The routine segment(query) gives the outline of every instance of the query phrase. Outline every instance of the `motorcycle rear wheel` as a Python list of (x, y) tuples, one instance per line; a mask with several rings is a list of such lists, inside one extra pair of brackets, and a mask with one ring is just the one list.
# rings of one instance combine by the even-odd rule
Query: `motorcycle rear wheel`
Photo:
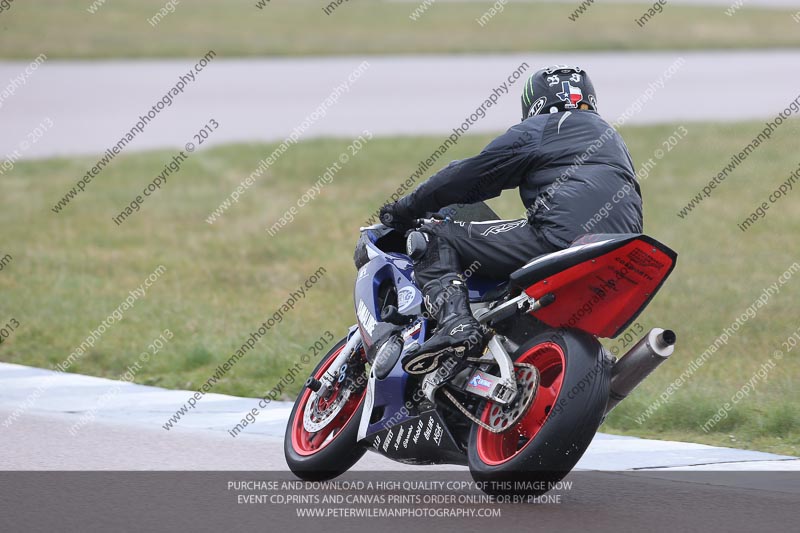
[[(471, 474), (487, 492), (499, 494), (543, 494), (569, 473), (589, 446), (602, 420), (609, 394), (610, 362), (606, 361), (600, 343), (593, 337), (577, 330), (548, 330), (536, 336), (521, 346), (512, 356), (515, 362), (533, 364), (539, 370), (540, 384), (532, 404), (525, 415), (512, 427), (501, 433), (493, 433), (477, 425), (473, 426), (469, 437), (468, 458)], [(482, 421), (489, 424), (503, 413), (498, 405), (485, 401), (479, 408), (477, 414)]]

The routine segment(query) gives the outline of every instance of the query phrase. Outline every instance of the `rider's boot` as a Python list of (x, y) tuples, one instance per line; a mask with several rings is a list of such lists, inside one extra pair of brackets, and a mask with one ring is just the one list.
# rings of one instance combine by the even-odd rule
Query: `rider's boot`
[(451, 375), (455, 374), (458, 368), (462, 368), (465, 357), (479, 354), (483, 347), (483, 332), (481, 327), (472, 315), (468, 304), (468, 290), (465, 283), (456, 274), (448, 274), (427, 282), (422, 289), (427, 310), (431, 317), (436, 320), (437, 326), (432, 336), (423, 344), (419, 350), (406, 358), (403, 365), (407, 372), (414, 374), (423, 374), (433, 371), (450, 358)]

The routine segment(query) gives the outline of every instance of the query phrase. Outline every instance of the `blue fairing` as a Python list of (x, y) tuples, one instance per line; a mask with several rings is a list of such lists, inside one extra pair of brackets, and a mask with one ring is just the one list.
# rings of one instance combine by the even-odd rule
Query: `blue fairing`
[(486, 293), (497, 289), (505, 283), (495, 280), (476, 275), (467, 278), (467, 286), (469, 290), (469, 298), (470, 302), (474, 302), (481, 301)]
[[(369, 247), (371, 259), (359, 269), (354, 292), (354, 304), (365, 347), (369, 347), (379, 340), (380, 332), (391, 326), (381, 321), (381, 303), (379, 299), (379, 288), (386, 283), (393, 283), (397, 292), (399, 313), (417, 318), (402, 330), (404, 344), (401, 356), (387, 378), (375, 381), (373, 412), (382, 414), (379, 419), (368, 426), (367, 437), (410, 418), (416, 402), (408, 402), (407, 391), (408, 374), (402, 369), (402, 359), (409, 349), (425, 341), (427, 333), (427, 319), (421, 315), (422, 293), (413, 281), (413, 266), (407, 255), (382, 251), (375, 244), (378, 237), (369, 231)], [(475, 275), (467, 279), (470, 301), (479, 301), (486, 292), (496, 289), (502, 283)]]
[(354, 291), (354, 305), (366, 347), (372, 346), (377, 326), (381, 319), (380, 313), (379, 290), (382, 284), (391, 283), (396, 287), (399, 311), (404, 314), (415, 315), (419, 313), (422, 301), (422, 294), (412, 280), (412, 265), (407, 256), (395, 253), (381, 254), (372, 259), (359, 270)]
[(403, 353), (388, 376), (382, 380), (376, 380), (375, 385), (373, 412), (382, 412), (381, 418), (374, 423), (370, 424), (367, 431), (367, 436), (383, 430), (392, 425), (403, 422), (409, 418), (409, 410), (406, 405), (407, 399), (407, 382), (409, 377), (402, 367), (402, 356), (415, 344), (422, 341), (426, 335), (427, 319), (421, 318), (404, 331), (403, 335), (404, 341)]

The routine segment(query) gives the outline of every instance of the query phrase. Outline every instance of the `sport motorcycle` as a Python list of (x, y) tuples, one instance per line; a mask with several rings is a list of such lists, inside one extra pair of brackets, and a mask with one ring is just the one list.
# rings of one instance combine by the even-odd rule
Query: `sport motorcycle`
[[(414, 356), (435, 327), (414, 277), (403, 234), (381, 224), (362, 228), (355, 253), (356, 275), (354, 297), (356, 322), (315, 367), (296, 399), (285, 431), (284, 452), (291, 471), (302, 480), (319, 481), (334, 478), (349, 469), (369, 450), (401, 463), (420, 465), (449, 464), (468, 465), (473, 478), (486, 492), (544, 492), (571, 471), (588, 447), (607, 414), (673, 352), (677, 335), (669, 329), (653, 328), (617, 360), (599, 341), (600, 337), (612, 339), (626, 331), (660, 289), (676, 265), (677, 253), (645, 234), (596, 234), (583, 236), (566, 249), (536, 257), (500, 282), (466, 271), (461, 275), (469, 289), (470, 310), (485, 332), (480, 357), (441, 357), (432, 365), (413, 365)], [(445, 209), (454, 220), (466, 221), (498, 218), (484, 203)], [(419, 226), (432, 220), (414, 221)]]

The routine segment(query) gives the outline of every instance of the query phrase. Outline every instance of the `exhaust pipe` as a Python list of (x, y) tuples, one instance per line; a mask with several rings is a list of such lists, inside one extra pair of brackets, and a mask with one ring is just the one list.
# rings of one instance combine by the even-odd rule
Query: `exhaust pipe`
[(606, 408), (605, 417), (615, 408), (617, 404), (630, 394), (644, 379), (673, 353), (677, 335), (671, 330), (666, 330), (659, 328), (654, 328), (612, 366), (609, 398)]

